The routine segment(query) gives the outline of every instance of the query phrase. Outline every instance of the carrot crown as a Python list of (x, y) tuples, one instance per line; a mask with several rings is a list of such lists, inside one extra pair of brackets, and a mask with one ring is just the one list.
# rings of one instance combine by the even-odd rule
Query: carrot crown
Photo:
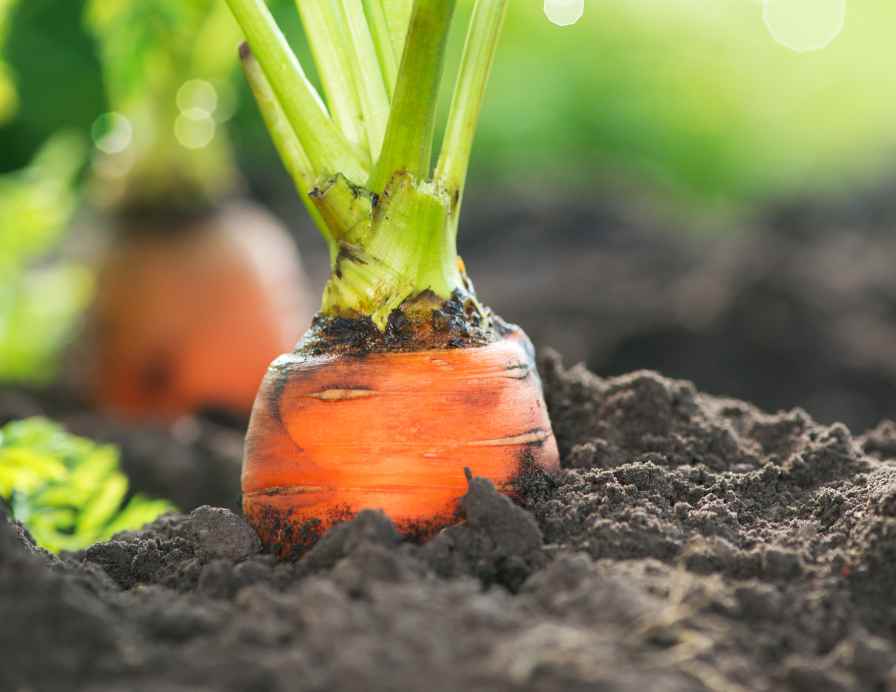
[(322, 311), (326, 316), (369, 317), (383, 330), (392, 311), (421, 296), (445, 300), (468, 285), (456, 252), (457, 226), (475, 130), (508, 4), (507, 0), (476, 0), (455, 87), (440, 155), (433, 167), (437, 97), (443, 76), (447, 38), (458, 0), (296, 0), (326, 100), (320, 98), (262, 0), (227, 0), (248, 41), (240, 51), (244, 70), (276, 147), (312, 217), (330, 247), (332, 273), (324, 294)]

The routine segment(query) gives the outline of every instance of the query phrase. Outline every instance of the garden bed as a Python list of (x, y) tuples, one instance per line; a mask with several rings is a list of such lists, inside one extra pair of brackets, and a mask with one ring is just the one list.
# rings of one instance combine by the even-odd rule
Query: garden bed
[(518, 507), (475, 478), (463, 503), (467, 519), (423, 546), (402, 543), (385, 517), (368, 511), (332, 530), (303, 560), (289, 564), (262, 553), (252, 530), (228, 510), (203, 507), (189, 514), (166, 516), (145, 529), (58, 559), (35, 549), (22, 529), (5, 521), (0, 527), (0, 688), (119, 690), (478, 689), (759, 690), (886, 689), (893, 684), (896, 562), (896, 425), (884, 424), (865, 437), (852, 437), (844, 426), (820, 426), (798, 410), (770, 416), (745, 403), (699, 394), (691, 384), (643, 372), (603, 380), (578, 367), (568, 371), (549, 354), (540, 365), (565, 468), (553, 479), (532, 478)]

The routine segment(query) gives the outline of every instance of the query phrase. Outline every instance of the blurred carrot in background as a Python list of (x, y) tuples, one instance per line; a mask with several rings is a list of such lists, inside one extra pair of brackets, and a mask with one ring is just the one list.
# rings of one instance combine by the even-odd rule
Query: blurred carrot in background
[(229, 82), (237, 33), (229, 16), (212, 0), (112, 3), (96, 0), (87, 4), (87, 20), (98, 41), (111, 111), (95, 121), (92, 133), (98, 149), (89, 184), (89, 195), (101, 217), (96, 222), (111, 231), (97, 274), (97, 300), (87, 319), (86, 386), (100, 408), (130, 416), (170, 418), (209, 407), (247, 415), (257, 386), (271, 357), (294, 344), (312, 314), (297, 253), (284, 230), (270, 215), (246, 201), (230, 201), (240, 184), (224, 127), (234, 108), (234, 94)]

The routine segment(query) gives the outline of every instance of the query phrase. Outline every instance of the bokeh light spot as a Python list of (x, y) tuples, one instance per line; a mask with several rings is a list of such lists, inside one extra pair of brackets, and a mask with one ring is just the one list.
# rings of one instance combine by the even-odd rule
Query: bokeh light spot
[(551, 22), (559, 26), (569, 26), (574, 24), (580, 20), (584, 14), (585, 0), (545, 0), (544, 5), (544, 13)]
[(197, 79), (191, 79), (184, 83), (177, 92), (176, 101), (179, 109), (184, 113), (195, 110), (203, 111), (206, 115), (211, 116), (215, 111), (218, 105), (218, 94), (214, 86), (208, 81)]
[(119, 154), (129, 147), (133, 139), (133, 128), (131, 123), (125, 116), (115, 112), (110, 112), (101, 115), (95, 120), (91, 128), (91, 135), (96, 147), (107, 154)]
[(843, 30), (846, 13), (846, 0), (764, 0), (763, 17), (767, 27), (774, 40), (796, 52), (805, 52), (821, 50), (829, 45)]
[(211, 143), (215, 135), (216, 125), (209, 113), (197, 108), (186, 110), (176, 118), (174, 126), (174, 134), (180, 144), (189, 149), (201, 149)]

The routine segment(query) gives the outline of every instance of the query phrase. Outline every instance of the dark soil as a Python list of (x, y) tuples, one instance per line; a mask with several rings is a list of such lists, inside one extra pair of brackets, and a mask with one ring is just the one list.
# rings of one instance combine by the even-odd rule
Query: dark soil
[(20, 526), (0, 522), (0, 690), (433, 690), (892, 690), (896, 682), (896, 425), (884, 424), (867, 437), (853, 438), (843, 425), (821, 426), (799, 410), (770, 416), (744, 403), (698, 394), (692, 385), (645, 372), (605, 380), (547, 357), (541, 368), (565, 467), (554, 479), (531, 477), (525, 485), (522, 508), (496, 493), (488, 482), (473, 478), (462, 504), (466, 520), (422, 546), (403, 543), (388, 519), (369, 511), (331, 530), (302, 561), (281, 563), (262, 552), (254, 534), (234, 513), (209, 507), (163, 518), (145, 529), (58, 559), (35, 549)]

